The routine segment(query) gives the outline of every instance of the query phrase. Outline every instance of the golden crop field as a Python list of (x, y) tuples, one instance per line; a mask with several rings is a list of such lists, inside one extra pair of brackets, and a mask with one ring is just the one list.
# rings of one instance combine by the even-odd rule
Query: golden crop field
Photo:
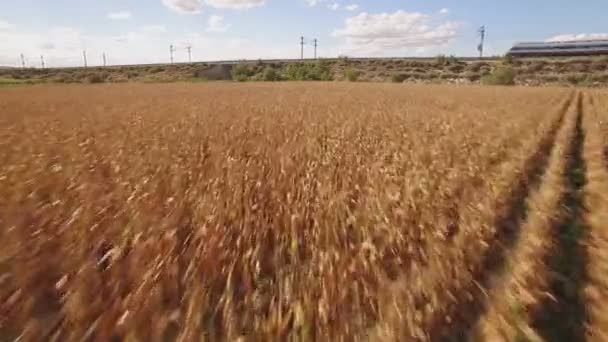
[(0, 341), (518, 341), (608, 341), (608, 97), (606, 92), (553, 88), (419, 86), (398, 84), (288, 83), (142, 84), (43, 86), (0, 88)]

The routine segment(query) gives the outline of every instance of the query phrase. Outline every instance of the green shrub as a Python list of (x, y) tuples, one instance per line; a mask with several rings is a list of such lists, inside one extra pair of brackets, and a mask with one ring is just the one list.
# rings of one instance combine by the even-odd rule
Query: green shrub
[(509, 67), (503, 67), (505, 66), (496, 68), (491, 74), (485, 76), (481, 78), (482, 84), (489, 85), (515, 85), (515, 73), (513, 69)]
[(458, 78), (458, 74), (447, 72), (449, 73), (443, 73), (439, 75), (439, 78), (442, 79), (454, 79)]
[(545, 75), (540, 75), (539, 78), (542, 82), (549, 83), (554, 83), (559, 81), (559, 76), (555, 74), (547, 74)]
[(99, 83), (104, 83), (106, 79), (104, 74), (100, 73), (93, 73), (95, 74), (91, 74), (85, 78), (85, 82), (88, 83), (92, 84)]
[(422, 68), (426, 69), (433, 65), (431, 63), (423, 61), (419, 61), (411, 60), (412, 61), (407, 61), (407, 66), (415, 68)]
[(570, 64), (569, 65), (569, 71), (574, 72), (583, 73), (588, 72), (589, 68), (589, 64), (583, 63), (572, 63)]
[(16, 72), (15, 72), (11, 75), (13, 79), (19, 80), (28, 78), (26, 77), (22, 74), (20, 74), (22, 73), (18, 71)]
[(328, 66), (321, 62), (306, 62), (304, 63), (295, 63), (289, 64), (284, 68), (283, 73), (283, 77), (288, 80), (332, 80), (331, 72)]
[(543, 61), (537, 61), (539, 62), (530, 63), (526, 68), (527, 71), (531, 73), (533, 73), (541, 71), (545, 68), (546, 63)]
[(608, 73), (595, 73), (591, 75), (591, 78), (594, 82), (605, 83), (603, 84), (608, 83)]
[(596, 82), (595, 82), (591, 76), (592, 75), (588, 75), (580, 81), (578, 85), (584, 87), (594, 87)]
[(599, 60), (593, 62), (590, 67), (592, 71), (603, 71), (607, 69), (608, 69), (608, 62), (604, 63), (604, 62)]
[(480, 80), (481, 76), (479, 73), (473, 72), (465, 72), (464, 75), (465, 78), (470, 81), (473, 82)]
[(67, 83), (71, 82), (71, 78), (69, 74), (61, 72), (55, 75), (52, 80), (55, 82), (60, 83)]
[(450, 65), (459, 64), (460, 62), (456, 56), (451, 54), (447, 60), (447, 64)]
[(417, 73), (410, 76), (414, 78), (417, 79), (428, 80), (437, 79), (441, 78), (440, 74), (430, 71), (429, 72), (421, 73)]
[(163, 67), (159, 66), (154, 66), (156, 67), (151, 67), (149, 70), (150, 73), (159, 73), (164, 71), (165, 69)]
[(435, 64), (439, 66), (447, 65), (448, 64), (448, 60), (446, 56), (442, 54), (439, 54), (435, 59)]
[(278, 81), (280, 80), (280, 76), (276, 69), (275, 69), (272, 67), (268, 66), (264, 69), (263, 74), (263, 80), (266, 81)]
[(237, 65), (232, 68), (231, 75), (233, 80), (241, 82), (247, 81), (254, 73), (248, 65), (243, 63)]
[(401, 83), (405, 81), (409, 75), (401, 73), (397, 73), (399, 74), (393, 74), (391, 77), (391, 81), (395, 83)]
[(487, 63), (483, 62), (473, 62), (469, 64), (468, 64), (466, 68), (467, 71), (478, 73), (484, 66), (487, 66)]
[(13, 85), (25, 84), (28, 81), (20, 80), (22, 79), (6, 78), (0, 78), (0, 86)]
[(352, 82), (356, 82), (358, 79), (360, 75), (360, 72), (351, 68), (349, 68), (344, 71), (344, 78), (349, 81)]
[(453, 64), (449, 66), (448, 65), (447, 70), (448, 70), (453, 73), (460, 73), (464, 70), (464, 66), (461, 64)]
[(137, 70), (131, 69), (133, 70), (127, 71), (127, 78), (132, 79), (136, 78), (140, 76), (140, 74)]
[(581, 83), (586, 79), (586, 75), (585, 74), (575, 73), (570, 73), (563, 76), (563, 80), (567, 83), (571, 85), (579, 85), (579, 83)]

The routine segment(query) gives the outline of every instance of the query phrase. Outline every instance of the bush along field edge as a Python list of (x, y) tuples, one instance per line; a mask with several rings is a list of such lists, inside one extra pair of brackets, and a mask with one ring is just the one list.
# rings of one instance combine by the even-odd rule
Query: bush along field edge
[(547, 85), (589, 87), (603, 87), (608, 85), (608, 57), (588, 57), (561, 59), (516, 59), (510, 58), (479, 60), (459, 59), (455, 57), (439, 56), (435, 58), (421, 59), (354, 59), (344, 58), (307, 61), (246, 61), (226, 64), (216, 63), (196, 63), (186, 64), (118, 66), (79, 68), (0, 68), (0, 85), (15, 85), (45, 83), (107, 83), (140, 82), (147, 83), (217, 81), (319, 81), (377, 82), (443, 84), (524, 85), (534, 86)]

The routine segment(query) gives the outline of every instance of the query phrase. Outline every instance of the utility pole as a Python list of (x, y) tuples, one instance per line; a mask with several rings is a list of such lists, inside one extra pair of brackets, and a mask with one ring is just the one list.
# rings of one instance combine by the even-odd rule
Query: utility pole
[(44, 69), (45, 69), (45, 65), (44, 56), (42, 55), (40, 56), (41, 64), (41, 68)]
[(189, 45), (187, 48), (189, 61), (190, 65), (192, 63), (191, 52), (191, 48), (193, 48)]
[(21, 64), (23, 69), (25, 69), (26, 65), (25, 64), (25, 58), (23, 54), (20, 54)]
[(174, 59), (173, 55), (174, 51), (174, 46), (172, 45), (170, 45), (170, 63), (172, 64), (174, 63)]
[(478, 45), (478, 49), (480, 56), (480, 58), (483, 58), (483, 53), (485, 38), (486, 29), (485, 31), (485, 25), (479, 28), (478, 32), (480, 36), (480, 44)]
[(86, 50), (83, 50), (83, 58), (84, 68), (87, 68), (88, 67), (87, 62), (87, 57)]
[(107, 65), (107, 61), (106, 54), (104, 51), (102, 55), (103, 62), (103, 66), (106, 67)]
[(303, 61), (304, 57), (304, 38), (302, 35), (300, 39), (301, 51), (301, 58)]
[(315, 37), (314, 42), (314, 59), (317, 59), (317, 51), (318, 41)]

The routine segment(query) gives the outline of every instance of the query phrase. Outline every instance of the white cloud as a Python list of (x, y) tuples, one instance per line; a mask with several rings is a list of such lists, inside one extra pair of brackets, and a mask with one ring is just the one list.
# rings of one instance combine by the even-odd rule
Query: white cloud
[(108, 14), (107, 17), (108, 19), (115, 20), (125, 20), (131, 18), (132, 15), (130, 11), (121, 11), (117, 12), (113, 12)]
[[(91, 66), (102, 65), (102, 54), (105, 53), (110, 64), (169, 63), (169, 44), (174, 45), (177, 49), (174, 54), (175, 62), (185, 62), (189, 59), (185, 46), (192, 45), (193, 59), (198, 61), (273, 58), (299, 58), (299, 48), (289, 44), (279, 44), (262, 39), (245, 40), (225, 35), (216, 36), (199, 33), (190, 33), (179, 30), (173, 31), (161, 25), (148, 25), (119, 35), (94, 33), (67, 27), (51, 27), (43, 29), (20, 28), (15, 30), (0, 30), (0, 41), (2, 45), (0, 52), (0, 66), (20, 66), (20, 53), (24, 54), (28, 66), (36, 67), (40, 66), (40, 55), (44, 55), (47, 67), (82, 66), (82, 51), (87, 50), (88, 64)], [(322, 51), (330, 51), (328, 47)]]
[(223, 16), (215, 15), (209, 16), (207, 30), (209, 32), (223, 32), (227, 30), (229, 26), (229, 25), (225, 24)]
[(569, 41), (592, 40), (603, 40), (608, 39), (608, 33), (582, 33), (580, 34), (568, 34), (558, 35), (550, 38), (546, 40), (546, 42)]
[[(342, 7), (338, 2), (334, 2), (328, 3), (328, 0), (306, 0), (307, 5), (310, 7), (314, 7), (321, 4), (327, 3), (326, 7), (330, 10), (335, 11)], [(346, 7), (344, 7), (344, 8), (350, 11), (358, 8), (358, 5), (350, 5)], [(351, 8), (353, 9), (348, 9)]]
[(195, 14), (200, 13), (202, 6), (202, 0), (162, 0), (163, 4), (170, 9), (179, 13), (186, 14)]
[(12, 30), (16, 28), (16, 26), (8, 22), (1, 20), (0, 21), (0, 31), (7, 31)]
[(212, 7), (218, 8), (235, 9), (239, 10), (240, 9), (247, 9), (264, 5), (266, 2), (266, 0), (205, 0), (206, 4)]
[(166, 27), (162, 25), (146, 25), (141, 28), (141, 31), (146, 33), (157, 34), (166, 33), (167, 31)]
[(333, 4), (328, 4), (328, 9), (335, 11), (339, 9), (340, 5), (337, 3), (331, 3)]
[(447, 8), (442, 8), (439, 12), (441, 14), (445, 14), (443, 15), (449, 14), (449, 9)]
[(428, 15), (416, 12), (407, 12), (399, 10), (393, 13), (369, 14), (365, 12), (345, 20), (345, 28), (333, 31), (333, 36), (345, 39), (347, 47), (354, 51), (370, 53), (388, 53), (392, 51), (401, 51), (407, 48), (414, 48), (438, 46), (449, 44), (456, 36), (460, 23), (448, 22), (437, 23), (435, 19)]
[(344, 8), (348, 11), (354, 11), (358, 9), (359, 7), (359, 5), (357, 4), (349, 4), (351, 5), (346, 5)]

